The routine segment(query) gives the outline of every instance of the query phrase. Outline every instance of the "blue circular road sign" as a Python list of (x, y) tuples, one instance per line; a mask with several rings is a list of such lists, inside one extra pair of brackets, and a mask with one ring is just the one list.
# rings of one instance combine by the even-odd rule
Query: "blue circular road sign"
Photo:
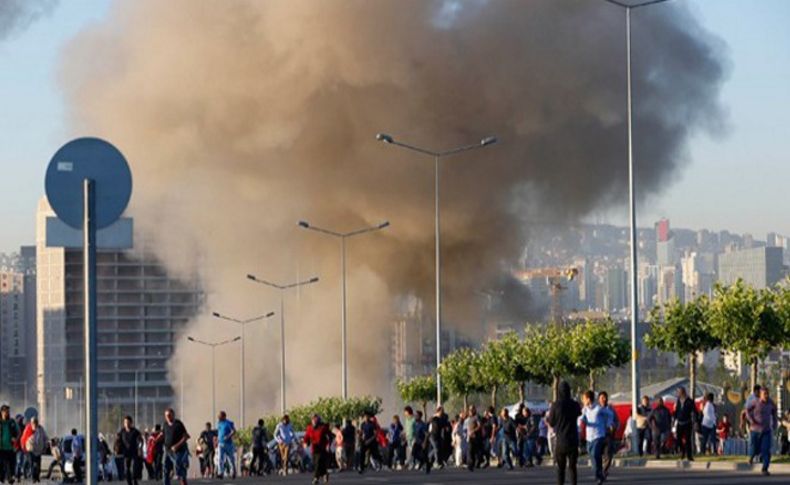
[(85, 178), (94, 181), (96, 225), (97, 229), (109, 226), (119, 218), (127, 207), (132, 191), (132, 176), (127, 161), (119, 150), (107, 141), (98, 138), (86, 137), (76, 139), (67, 143), (56, 152), (48, 166), (45, 181), (47, 198), (58, 218), (73, 228), (81, 229), (83, 224), (83, 186)]

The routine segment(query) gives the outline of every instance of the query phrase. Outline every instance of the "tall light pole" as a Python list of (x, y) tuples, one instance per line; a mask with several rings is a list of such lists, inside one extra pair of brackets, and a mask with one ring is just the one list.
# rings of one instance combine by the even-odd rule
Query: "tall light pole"
[(341, 373), (341, 394), (343, 399), (348, 399), (348, 363), (347, 340), (347, 301), (346, 278), (346, 240), (351, 237), (384, 229), (390, 225), (389, 221), (385, 221), (377, 225), (363, 228), (354, 231), (343, 233), (319, 227), (311, 224), (306, 221), (299, 221), (298, 225), (303, 228), (325, 234), (340, 239), (341, 243), (341, 349), (342, 356)]
[(211, 387), (212, 391), (212, 421), (216, 416), (216, 398), (215, 387), (216, 383), (215, 360), (215, 352), (217, 347), (232, 343), (241, 340), (240, 336), (231, 339), (218, 342), (207, 342), (188, 336), (187, 339), (192, 342), (206, 346), (211, 347), (212, 363), (212, 383)]
[[(632, 402), (631, 425), (635, 430), (635, 419), (640, 400), (639, 392), (641, 392), (639, 368), (640, 343), (638, 329), (639, 316), (638, 308), (637, 241), (637, 228), (635, 184), (633, 153), (633, 140), (631, 54), (631, 10), (668, 1), (669, 0), (648, 0), (637, 3), (626, 3), (620, 0), (603, 0), (625, 10), (626, 42), (627, 99), (627, 136), (629, 192), (630, 246), (631, 296), (631, 326), (630, 330), (632, 348), (631, 371)], [(632, 450), (638, 450), (638, 433), (632, 433)]]
[(138, 405), (138, 382), (140, 370), (135, 370), (134, 373), (134, 417), (135, 421), (139, 422)]
[(378, 133), (376, 136), (377, 140), (434, 158), (435, 174), (434, 178), (435, 186), (435, 280), (436, 314), (436, 370), (437, 392), (437, 406), (442, 404), (442, 393), (441, 378), (439, 374), (439, 367), (441, 363), (441, 265), (440, 242), (440, 159), (463, 152), (484, 147), (496, 143), (498, 138), (491, 136), (484, 138), (478, 143), (459, 147), (443, 151), (434, 151), (398, 141), (388, 134)]
[(179, 414), (184, 418), (184, 365), (183, 363), (184, 357), (179, 359), (179, 382), (180, 394), (179, 399), (180, 403), (179, 410)]
[(212, 315), (217, 318), (235, 323), (241, 326), (242, 333), (241, 338), (241, 346), (240, 365), (241, 369), (240, 382), (240, 411), (241, 427), (245, 429), (245, 417), (246, 413), (245, 400), (245, 329), (247, 324), (256, 322), (267, 319), (273, 316), (275, 312), (270, 312), (264, 315), (259, 316), (244, 320), (242, 320), (226, 316), (213, 311)]
[(284, 297), (285, 291), (291, 289), (306, 285), (315, 283), (319, 281), (319, 277), (314, 277), (310, 279), (289, 284), (284, 285), (275, 283), (258, 278), (252, 274), (248, 274), (247, 278), (252, 281), (261, 284), (274, 288), (280, 291), (280, 321), (281, 359), (281, 413), (285, 415), (286, 409), (286, 359), (285, 336), (284, 303)]

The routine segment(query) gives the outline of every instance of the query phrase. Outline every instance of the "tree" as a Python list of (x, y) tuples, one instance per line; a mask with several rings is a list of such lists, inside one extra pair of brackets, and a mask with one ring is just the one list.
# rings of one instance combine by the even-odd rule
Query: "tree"
[[(382, 401), (381, 397), (364, 396), (362, 397), (352, 397), (345, 399), (338, 397), (323, 397), (304, 405), (295, 406), (288, 409), (287, 413), (295, 430), (303, 431), (311, 421), (313, 414), (319, 414), (325, 423), (340, 423), (347, 419), (356, 419), (368, 413), (378, 416), (382, 409)], [(263, 417), (265, 427), (272, 433), (282, 416), (277, 415), (269, 415)], [(238, 435), (238, 445), (246, 444), (251, 437), (252, 425)]]
[(525, 381), (531, 380), (532, 376), (526, 368), (524, 356), (523, 343), (515, 332), (509, 332), (500, 339), (488, 342), (480, 356), (480, 364), (474, 368), (482, 374), (476, 380), (491, 392), (491, 406), (497, 407), (496, 397), (498, 388), (514, 383), (518, 384), (520, 402), (524, 401)]
[(785, 343), (786, 346), (790, 346), (790, 277), (788, 277), (783, 284), (776, 286), (776, 310), (780, 319), (783, 323), (786, 334), (787, 340)]
[(559, 382), (562, 377), (573, 375), (575, 369), (570, 348), (569, 330), (565, 327), (532, 325), (526, 328), (524, 342), (524, 362), (525, 368), (531, 376), (533, 381), (539, 384), (552, 386), (552, 394), (555, 401), (558, 397)]
[(751, 387), (757, 383), (758, 362), (768, 355), (770, 351), (788, 341), (788, 331), (778, 310), (777, 300), (782, 298), (770, 289), (757, 290), (740, 280), (730, 286), (715, 285), (713, 300), (710, 305), (710, 321), (713, 334), (720, 340), (723, 347), (730, 352), (740, 352), (744, 359), (751, 364)]
[(427, 403), (435, 400), (437, 393), (437, 384), (435, 375), (425, 375), (423, 376), (417, 376), (407, 380), (399, 380), (397, 384), (397, 389), (402, 400), (406, 403), (415, 402), (420, 403), (424, 416), (427, 416)]
[[(783, 345), (786, 348), (790, 347), (790, 276), (784, 282), (776, 287), (776, 308), (780, 319), (783, 323), (786, 337), (786, 340)], [(785, 369), (782, 376), (783, 381), (787, 381), (790, 380), (790, 370)]]
[(630, 342), (622, 336), (615, 323), (610, 319), (596, 321), (589, 320), (572, 328), (569, 335), (571, 351), (571, 358), (577, 375), (589, 376), (589, 388), (594, 390), (596, 375), (601, 372), (614, 367), (620, 367), (629, 361), (630, 353)]
[(534, 380), (534, 376), (530, 371), (528, 365), (528, 355), (524, 341), (514, 332), (509, 332), (502, 337), (501, 341), (502, 351), (506, 360), (510, 362), (508, 369), (507, 383), (510, 384), (514, 383), (518, 385), (519, 401), (524, 402), (526, 398), (525, 393), (525, 382)]
[(704, 295), (686, 303), (675, 300), (662, 306), (655, 306), (650, 314), (650, 327), (649, 332), (645, 337), (645, 342), (648, 347), (661, 351), (676, 353), (680, 359), (687, 360), (690, 385), (690, 395), (692, 399), (696, 396), (697, 368), (697, 355), (720, 346), (720, 340), (713, 334), (709, 317), (710, 300)]
[(478, 353), (468, 348), (459, 348), (444, 358), (439, 368), (439, 373), (441, 376), (444, 387), (452, 396), (463, 397), (464, 409), (468, 409), (468, 398), (469, 394), (485, 390), (482, 383), (476, 380), (480, 373), (477, 367), (480, 365)]

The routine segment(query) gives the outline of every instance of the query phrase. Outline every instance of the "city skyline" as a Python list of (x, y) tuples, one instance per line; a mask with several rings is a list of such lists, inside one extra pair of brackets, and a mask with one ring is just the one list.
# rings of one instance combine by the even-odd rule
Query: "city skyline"
[(790, 249), (789, 186), (790, 0), (676, 0), (0, 0), (0, 178), (0, 395), (3, 417), (2, 467), (37, 483), (42, 455), (51, 451), (62, 482), (138, 481), (143, 457), (149, 480), (251, 480), (276, 468), (330, 479), (328, 469), (406, 469), (452, 475), (451, 467), (516, 468), (546, 469), (553, 462), (563, 483), (566, 457), (576, 482), (576, 441), (584, 439), (597, 483), (608, 478), (604, 456), (639, 455), (638, 466), (652, 467), (667, 447), (687, 470), (695, 452), (728, 462), (746, 473), (759, 449), (766, 477), (773, 449), (769, 413), (790, 428)]

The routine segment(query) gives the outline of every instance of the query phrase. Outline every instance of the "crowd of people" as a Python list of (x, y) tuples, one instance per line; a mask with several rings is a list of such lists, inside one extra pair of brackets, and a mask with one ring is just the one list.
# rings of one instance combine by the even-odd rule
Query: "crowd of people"
[[(111, 481), (114, 476), (125, 479), (128, 485), (137, 485), (142, 478), (143, 465), (148, 470), (148, 480), (159, 480), (169, 485), (175, 476), (180, 485), (187, 485), (187, 472), (189, 461), (188, 441), (190, 437), (181, 421), (175, 418), (174, 410), (167, 409), (162, 424), (157, 424), (152, 432), (142, 432), (135, 428), (133, 418), (127, 415), (123, 420), (123, 425), (114, 438), (112, 451), (104, 434), (98, 434), (97, 447), (99, 468), (98, 475), (100, 480)], [(60, 481), (80, 483), (84, 478), (86, 448), (85, 438), (74, 428), (67, 437), (50, 439), (36, 415), (27, 420), (21, 415), (11, 417), (9, 405), (1, 405), (0, 410), (0, 483), (12, 483), (30, 479), (34, 483), (40, 482), (41, 478), (52, 479), (54, 471), (58, 469)], [(45, 454), (52, 457), (46, 475), (42, 473), (42, 458)]]
[[(222, 410), (214, 424), (208, 422), (196, 441), (195, 451), (202, 478), (236, 479), (237, 475), (263, 475), (313, 471), (313, 483), (329, 482), (329, 471), (365, 473), (369, 470), (416, 470), (426, 473), (452, 466), (473, 471), (494, 466), (509, 469), (539, 466), (549, 456), (556, 466), (558, 483), (565, 483), (566, 473), (574, 485), (578, 481), (577, 464), (580, 455), (587, 454), (596, 483), (606, 482), (616, 453), (629, 449), (635, 432), (638, 455), (653, 454), (658, 460), (663, 455), (676, 453), (681, 459), (692, 460), (696, 454), (730, 454), (734, 425), (726, 413), (718, 417), (713, 394), (705, 395), (700, 406), (680, 387), (673, 402), (643, 397), (634, 422), (622, 423), (606, 392), (585, 391), (578, 402), (572, 398), (570, 386), (564, 382), (559, 385), (558, 399), (546, 408), (533, 410), (524, 405), (496, 410), (489, 406), (481, 414), (473, 404), (452, 417), (439, 405), (430, 417), (408, 405), (383, 426), (372, 412), (357, 420), (347, 419), (339, 423), (327, 423), (317, 414), (303, 432), (296, 432), (288, 415), (282, 417), (271, 434), (261, 419), (246, 440), (241, 440), (235, 425)], [(126, 416), (110, 447), (105, 436), (100, 434), (98, 443), (100, 478), (110, 481), (115, 477), (125, 479), (128, 485), (138, 485), (145, 469), (148, 479), (170, 485), (173, 478), (186, 485), (190, 459), (189, 442), (191, 437), (172, 409), (167, 409), (162, 423), (143, 431), (136, 428), (132, 416)], [(75, 430), (63, 438), (49, 438), (37, 418), (12, 417), (7, 404), (0, 407), (0, 484), (28, 479), (38, 483), (42, 476), (42, 455), (52, 454), (52, 460), (45, 478), (50, 479), (57, 467), (63, 480), (83, 481), (85, 438)], [(740, 419), (748, 428), (748, 462), (760, 461), (763, 473), (768, 474), (777, 431), (782, 454), (790, 454), (790, 412), (781, 419), (767, 389), (756, 386), (746, 401)]]

